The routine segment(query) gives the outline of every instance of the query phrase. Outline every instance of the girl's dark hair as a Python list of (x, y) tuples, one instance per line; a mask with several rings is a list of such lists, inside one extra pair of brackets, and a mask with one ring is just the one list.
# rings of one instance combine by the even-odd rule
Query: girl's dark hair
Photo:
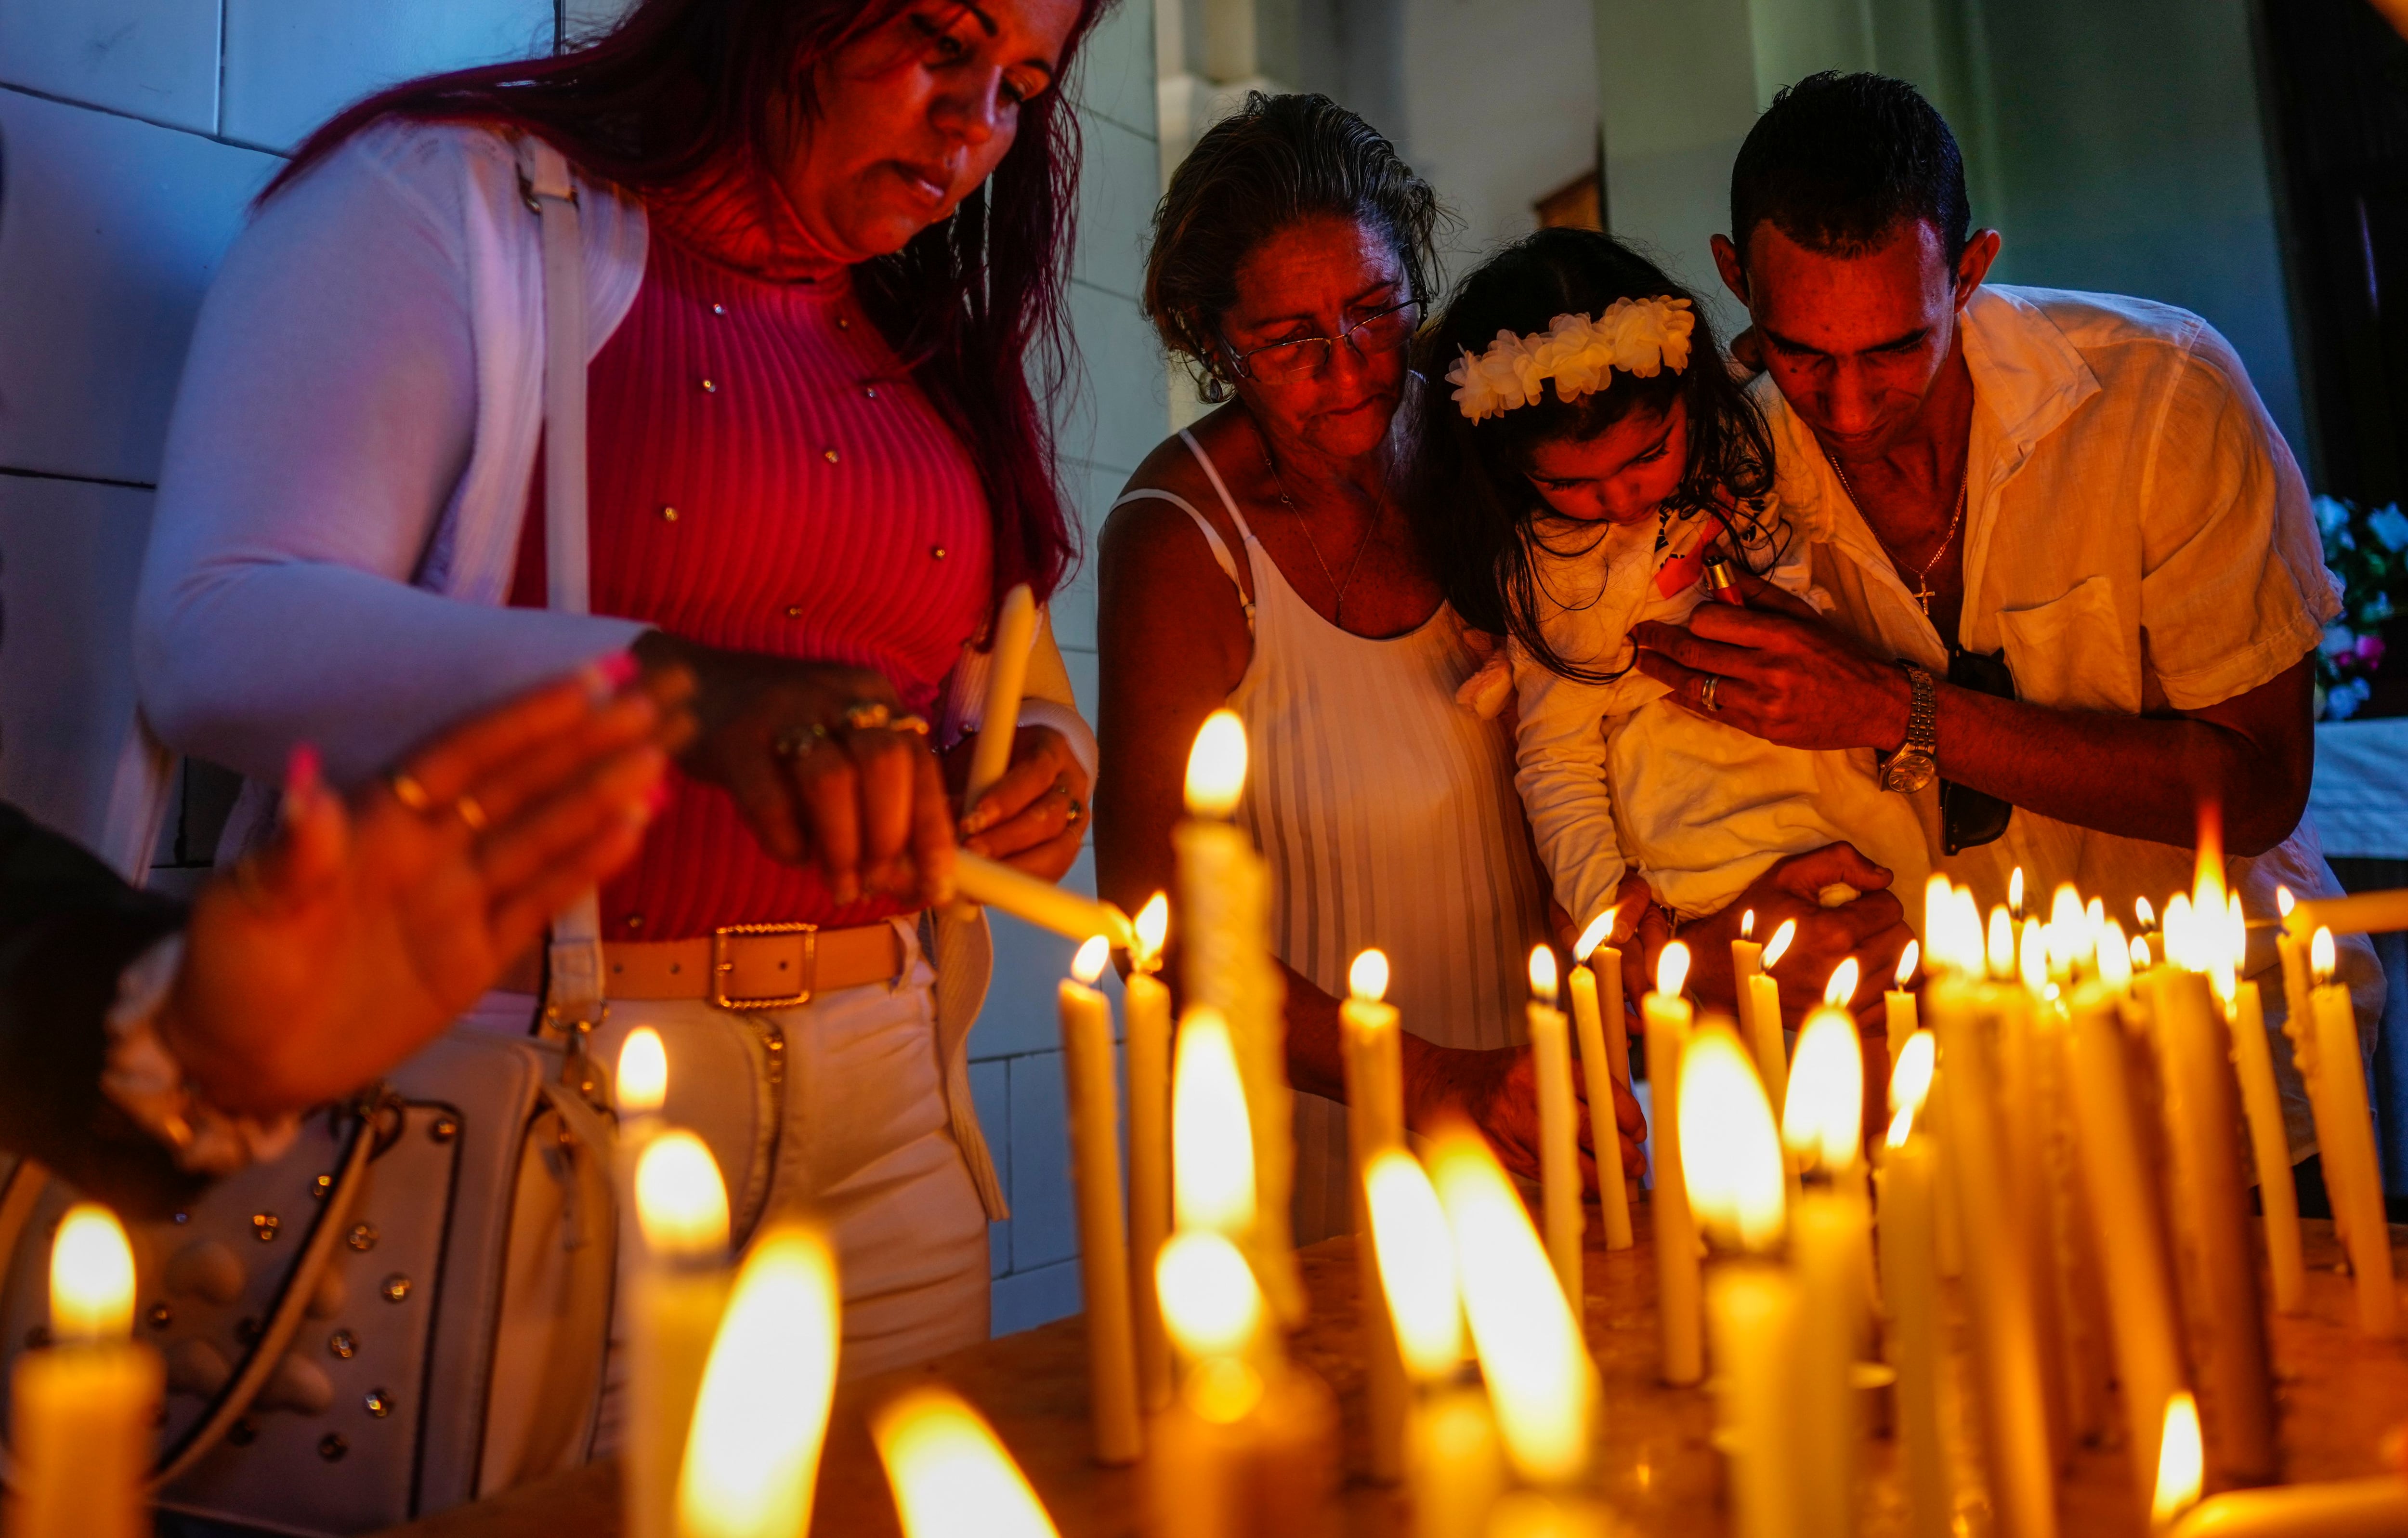
[(1328, 216), (1356, 221), (1382, 232), (1401, 259), (1414, 297), (1429, 302), (1438, 272), (1434, 243), (1442, 214), (1432, 188), (1399, 159), (1392, 144), (1358, 116), (1320, 94), (1251, 94), (1242, 109), (1211, 127), (1177, 168), (1155, 213), (1141, 303), (1168, 349), (1186, 360), (1209, 399), (1225, 399), (1233, 378), (1219, 330), (1221, 319), (1237, 301), (1236, 272), (1247, 255), (1268, 236), (1304, 218)]
[[(1548, 510), (1526, 475), (1531, 454), (1544, 441), (1592, 438), (1635, 414), (1661, 415), (1678, 399), (1687, 404), (1687, 455), (1682, 481), (1665, 506), (1670, 515), (1707, 513), (1724, 524), (1729, 541), (1751, 566), (1767, 565), (1750, 516), (1731, 505), (1765, 496), (1771, 488), (1772, 448), (1763, 418), (1731, 372), (1702, 305), (1656, 265), (1609, 236), (1587, 230), (1551, 227), (1505, 247), (1470, 273), (1416, 344), (1416, 367), (1426, 382), (1419, 395), (1406, 502), (1423, 549), (1455, 609), (1469, 625), (1515, 639), (1552, 671), (1584, 683), (1602, 683), (1620, 675), (1585, 669), (1558, 655), (1540, 632), (1537, 574), (1529, 549), (1531, 525)], [(1642, 378), (1615, 369), (1608, 387), (1566, 402), (1548, 385), (1539, 401), (1473, 423), (1463, 416), (1443, 376), (1467, 351), (1478, 355), (1503, 331), (1522, 336), (1544, 331), (1559, 314), (1599, 315), (1618, 299), (1687, 298), (1696, 320), (1687, 367)]]
[[(897, 252), (856, 265), (852, 277), (864, 307), (973, 459), (991, 511), (996, 595), (1026, 581), (1042, 601), (1061, 582), (1077, 551), (1054, 473), (1054, 427), (1037, 399), (1058, 395), (1069, 381), (1072, 357), (1065, 296), (1072, 249), (1080, 150), (1076, 118), (1057, 87), (1021, 106), (1015, 140), (987, 183)], [(812, 86), (819, 65), (903, 10), (910, 0), (643, 0), (613, 27), (558, 55), (456, 71), (402, 83), (351, 106), (316, 131), (261, 194), (263, 202), (360, 131), (383, 119), (468, 122), (533, 133), (552, 143), (585, 173), (640, 193), (668, 189), (724, 164), (731, 151), (753, 170), (764, 208), (777, 198), (769, 169), (796, 127), (819, 109)], [(1068, 80), (1080, 48), (1111, 0), (1082, 0), (1055, 76)]]

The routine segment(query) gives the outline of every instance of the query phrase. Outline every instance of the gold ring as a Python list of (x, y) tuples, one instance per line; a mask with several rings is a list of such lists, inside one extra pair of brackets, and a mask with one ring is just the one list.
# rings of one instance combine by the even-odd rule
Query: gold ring
[(472, 831), (482, 832), (489, 826), (490, 821), (488, 814), (479, 802), (471, 796), (464, 794), (453, 802), (453, 808), (460, 818)]
[(1710, 712), (1718, 712), (1720, 708), (1716, 700), (1716, 694), (1721, 676), (1708, 674), (1699, 692), (1699, 703), (1702, 709)]
[(885, 703), (874, 701), (864, 701), (848, 706), (840, 714), (845, 728), (852, 730), (870, 730), (887, 727), (893, 722), (893, 712)]
[(421, 783), (406, 771), (396, 770), (388, 775), (388, 783), (397, 800), (411, 812), (424, 813), (432, 805), (432, 799)]
[(807, 726), (789, 727), (780, 733), (772, 743), (772, 752), (781, 758), (797, 759), (808, 755), (821, 743), (828, 740), (830, 733), (824, 726), (814, 724)]
[(892, 729), (912, 733), (924, 737), (929, 736), (932, 728), (928, 721), (924, 717), (915, 713), (909, 713), (893, 718), (889, 725)]
[(1082, 802), (1074, 797), (1068, 800), (1066, 820), (1068, 824), (1077, 824), (1084, 814), (1084, 808)]

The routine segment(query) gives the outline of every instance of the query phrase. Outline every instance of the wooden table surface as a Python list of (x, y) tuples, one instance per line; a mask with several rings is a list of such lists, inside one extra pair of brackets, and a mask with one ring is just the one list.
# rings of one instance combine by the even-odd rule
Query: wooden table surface
[[(882, 1538), (899, 1531), (882, 1470), (866, 1432), (865, 1409), (915, 1382), (938, 1379), (956, 1388), (992, 1420), (1068, 1538), (1131, 1538), (1140, 1533), (1140, 1470), (1104, 1470), (1089, 1461), (1083, 1323), (1074, 1316), (838, 1389), (812, 1529), (824, 1538)], [(1704, 1389), (1670, 1389), (1658, 1383), (1653, 1261), (1641, 1206), (1639, 1246), (1615, 1254), (1593, 1246), (1586, 1255), (1587, 1333), (1606, 1387), (1599, 1487), (1631, 1533), (1705, 1538), (1728, 1531), (1718, 1459), (1709, 1445), (1713, 1406)], [(2408, 1421), (2408, 1350), (2355, 1333), (2349, 1280), (2334, 1272), (2339, 1255), (2329, 1223), (2307, 1222), (2308, 1313), (2273, 1321), (2286, 1482), (2304, 1483), (2386, 1472), (2385, 1434)], [(1409, 1528), (1400, 1496), (1365, 1481), (1362, 1374), (1354, 1349), (1356, 1274), (1352, 1240), (1338, 1238), (1301, 1252), (1312, 1316), (1293, 1343), (1293, 1357), (1326, 1378), (1343, 1408), (1346, 1479), (1328, 1531), (1359, 1538), (1403, 1538)], [(584, 1538), (615, 1538), (621, 1532), (618, 1470), (607, 1461), (394, 1531), (394, 1538), (526, 1538), (568, 1531)], [(2063, 1531), (2071, 1535), (2140, 1533), (2120, 1447), (2081, 1448), (2062, 1483)], [(1904, 1531), (1895, 1442), (1876, 1436), (1867, 1444), (1865, 1536), (1881, 1538)], [(1976, 1488), (1959, 1488), (1960, 1533), (1989, 1531), (1984, 1496)], [(1948, 1398), (1963, 1454), (1963, 1401), (1952, 1372)], [(2395, 1245), (2408, 1242), (2408, 1229), (2393, 1229)]]

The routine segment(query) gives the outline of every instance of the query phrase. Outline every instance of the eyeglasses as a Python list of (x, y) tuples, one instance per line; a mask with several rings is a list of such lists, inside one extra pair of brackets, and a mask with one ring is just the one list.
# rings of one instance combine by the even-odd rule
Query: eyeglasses
[(1298, 338), (1242, 352), (1230, 352), (1231, 364), (1239, 376), (1256, 380), (1287, 381), (1316, 375), (1329, 363), (1337, 341), (1343, 338), (1361, 358), (1393, 352), (1410, 338), (1417, 325), (1422, 300), (1411, 299), (1370, 314), (1341, 331), (1339, 338), (1314, 337)]

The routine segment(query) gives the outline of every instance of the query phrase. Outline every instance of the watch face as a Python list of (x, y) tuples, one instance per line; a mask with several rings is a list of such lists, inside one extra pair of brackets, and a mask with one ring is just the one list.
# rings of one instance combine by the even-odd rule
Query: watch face
[(1910, 747), (1895, 753), (1882, 769), (1882, 786), (1886, 790), (1910, 794), (1919, 791), (1931, 782), (1935, 771), (1934, 761), (1928, 755)]

